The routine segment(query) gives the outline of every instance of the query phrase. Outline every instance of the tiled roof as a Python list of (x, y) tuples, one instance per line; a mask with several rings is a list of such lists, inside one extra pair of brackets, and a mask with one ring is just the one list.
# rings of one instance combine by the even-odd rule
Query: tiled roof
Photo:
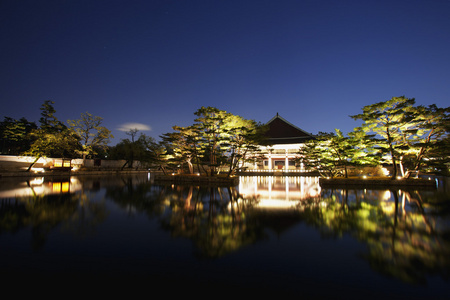
[(286, 144), (301, 143), (313, 138), (311, 134), (306, 132), (298, 127), (292, 124), (280, 116), (278, 114), (273, 118), (266, 124), (269, 128), (266, 134), (269, 144)]

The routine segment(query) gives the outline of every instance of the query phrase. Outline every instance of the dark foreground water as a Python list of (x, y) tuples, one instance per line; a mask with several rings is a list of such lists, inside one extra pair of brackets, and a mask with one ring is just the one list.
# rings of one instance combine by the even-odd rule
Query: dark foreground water
[(105, 296), (114, 295), (120, 290), (130, 296), (136, 291), (145, 292), (145, 297), (193, 296), (199, 298), (251, 295), (258, 296), (275, 295), (301, 298), (368, 299), (392, 298), (405, 299), (447, 299), (450, 295), (450, 193), (439, 180), (437, 190), (419, 190), (321, 189), (315, 177), (242, 177), (239, 187), (230, 188), (160, 185), (154, 183), (149, 175), (57, 178), (0, 178), (0, 270), (2, 291), (13, 287), (18, 292), (49, 293), (62, 288), (65, 294), (77, 292), (88, 295), (95, 291)]

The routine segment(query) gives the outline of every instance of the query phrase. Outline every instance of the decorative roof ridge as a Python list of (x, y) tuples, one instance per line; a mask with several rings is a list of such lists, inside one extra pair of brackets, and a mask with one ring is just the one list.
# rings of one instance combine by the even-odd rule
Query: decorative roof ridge
[(276, 117), (275, 115), (271, 120), (269, 120), (266, 124), (266, 125), (270, 124), (272, 122), (276, 119), (278, 118), (279, 119), (291, 126), (310, 136), (312, 137), (313, 136), (312, 133), (309, 133), (305, 131), (297, 126), (291, 123), (285, 119), (280, 116), (277, 111)]

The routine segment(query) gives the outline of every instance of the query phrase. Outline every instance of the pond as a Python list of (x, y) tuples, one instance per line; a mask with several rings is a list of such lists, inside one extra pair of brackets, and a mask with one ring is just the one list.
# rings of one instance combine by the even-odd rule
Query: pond
[(216, 295), (240, 295), (247, 293), (258, 296), (273, 293), (280, 296), (295, 295), (304, 297), (363, 298), (395, 297), (408, 298), (446, 298), (450, 293), (450, 194), (446, 180), (436, 179), (437, 189), (404, 190), (400, 189), (322, 189), (316, 177), (241, 177), (239, 186), (231, 188), (154, 184), (151, 174), (122, 176), (78, 176), (66, 177), (0, 178), (0, 269), (3, 286), (39, 284), (48, 288), (65, 286), (79, 291), (88, 286), (96, 288), (104, 294), (117, 292), (118, 287), (134, 292), (138, 287), (151, 295), (163, 288), (166, 295), (181, 295), (209, 293)]

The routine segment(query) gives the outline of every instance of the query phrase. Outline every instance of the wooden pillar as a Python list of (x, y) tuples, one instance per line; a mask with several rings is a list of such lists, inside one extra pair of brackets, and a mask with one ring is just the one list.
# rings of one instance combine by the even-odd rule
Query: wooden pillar
[(289, 162), (288, 153), (288, 149), (286, 149), (285, 152), (285, 170), (287, 173), (289, 166)]
[(271, 170), (272, 168), (272, 161), (271, 154), (269, 151), (268, 160), (268, 169)]

